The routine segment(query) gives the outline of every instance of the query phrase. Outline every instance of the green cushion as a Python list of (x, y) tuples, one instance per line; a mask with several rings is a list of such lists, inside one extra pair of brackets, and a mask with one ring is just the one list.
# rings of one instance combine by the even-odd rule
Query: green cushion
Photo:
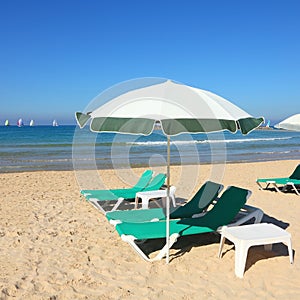
[(164, 184), (166, 179), (166, 175), (161, 173), (160, 173), (154, 177), (149, 183), (147, 186), (142, 189), (142, 191), (148, 191), (159, 190)]
[[(209, 206), (212, 202), (217, 196), (221, 186), (222, 185), (209, 181), (204, 184), (194, 196), (191, 200), (184, 205), (179, 207), (169, 215), (171, 219), (192, 217), (192, 215), (200, 213)], [(132, 222), (134, 223), (151, 221), (152, 219), (162, 220), (166, 219), (165, 211), (161, 208), (156, 208), (152, 209), (134, 210), (119, 211), (115, 211), (106, 213), (107, 220), (120, 220), (123, 222)]]
[(154, 208), (152, 209), (147, 209), (129, 210), (125, 210), (108, 212), (107, 211), (106, 216), (109, 221), (112, 220), (119, 220), (123, 222), (130, 222), (134, 223), (147, 222), (153, 220), (153, 219), (162, 220), (166, 218), (164, 211), (162, 208)]
[(206, 226), (212, 229), (217, 230), (218, 227), (226, 225), (230, 223), (238, 213), (245, 204), (247, 200), (249, 194), (248, 190), (232, 186), (231, 186), (222, 194), (220, 198), (210, 211), (207, 212), (203, 217), (195, 218), (183, 219), (179, 221), (179, 223), (188, 225), (193, 226)]
[(275, 182), (277, 184), (287, 184), (285, 183), (291, 179), (288, 177), (285, 178), (271, 178), (257, 179), (257, 182), (266, 183), (271, 182)]
[[(218, 227), (229, 224), (234, 218), (245, 204), (250, 191), (235, 187), (229, 187), (222, 195), (218, 201), (211, 210), (207, 212), (204, 216), (197, 218), (188, 218), (177, 220), (170, 220), (170, 235), (177, 232), (180, 236), (198, 234), (202, 233), (215, 231)], [(137, 239), (149, 239), (162, 238), (166, 236), (166, 221), (160, 221), (156, 222), (132, 223), (125, 222), (117, 225), (116, 229), (119, 234), (132, 235)]]
[(292, 182), (295, 184), (300, 184), (300, 164), (299, 164), (294, 171), (290, 177), (272, 178), (265, 178), (257, 179), (257, 182), (264, 183), (268, 183), (269, 181), (273, 181), (277, 184), (284, 185), (288, 183), (286, 182)]
[(97, 199), (98, 201), (102, 201), (117, 200), (121, 197), (127, 200), (134, 199), (136, 195), (137, 192), (143, 191), (154, 190), (158, 190), (162, 187), (164, 183), (166, 178), (166, 174), (157, 174), (152, 180), (148, 180), (148, 184), (145, 187), (141, 188), (142, 184), (139, 184), (139, 188), (138, 189), (138, 184), (132, 188), (126, 189), (107, 190), (95, 191), (85, 196), (87, 200), (92, 199)]
[(177, 218), (187, 218), (192, 216), (192, 215), (200, 213), (204, 211), (212, 202), (217, 196), (219, 192), (221, 186), (220, 184), (209, 181), (207, 181), (199, 190), (193, 197), (191, 200), (184, 205), (180, 207), (178, 207), (175, 211), (170, 214), (170, 218), (174, 219)]
[[(116, 229), (119, 235), (125, 234), (126, 235), (133, 235), (137, 239), (149, 239), (166, 238), (166, 221), (160, 221), (158, 222), (131, 223), (123, 223), (116, 225)], [(189, 235), (215, 231), (212, 229), (207, 227), (189, 226), (182, 224), (178, 223), (178, 220), (170, 220), (170, 235), (174, 233), (178, 233), (181, 235)]]
[[(154, 172), (150, 170), (146, 170), (141, 176), (136, 185), (131, 188), (123, 189), (102, 190), (81, 190), (81, 194), (85, 195), (86, 194), (91, 194), (86, 198), (97, 197), (108, 200), (114, 200), (120, 198), (118, 197), (122, 197), (122, 193), (130, 192), (134, 192), (135, 193), (142, 190), (143, 189), (148, 185), (152, 177), (153, 173)], [(135, 196), (134, 194), (133, 199)]]
[(300, 163), (296, 168), (292, 175), (289, 177), (291, 179), (300, 180)]

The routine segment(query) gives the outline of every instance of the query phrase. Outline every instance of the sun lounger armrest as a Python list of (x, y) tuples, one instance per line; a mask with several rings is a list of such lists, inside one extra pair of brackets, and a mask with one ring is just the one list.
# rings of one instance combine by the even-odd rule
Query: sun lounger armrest
[(232, 223), (228, 224), (229, 227), (233, 226), (237, 226), (242, 224), (254, 218), (254, 223), (260, 223), (263, 217), (264, 213), (261, 209), (248, 205), (244, 205), (243, 209), (239, 212), (239, 215), (237, 219)]

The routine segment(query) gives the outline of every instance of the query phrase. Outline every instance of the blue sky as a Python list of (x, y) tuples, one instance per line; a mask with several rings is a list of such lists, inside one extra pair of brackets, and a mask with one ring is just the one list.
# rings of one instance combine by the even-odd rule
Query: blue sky
[(300, 1), (295, 0), (251, 1), (161, 1), (130, 1), (54, 0), (50, 1), (16, 0), (1, 0), (0, 5), (0, 126), (7, 117), (14, 123), (20, 116), (25, 120), (35, 119), (37, 124), (49, 124), (55, 117), (62, 124), (74, 124), (74, 111), (83, 110), (89, 102), (103, 90), (122, 81), (140, 77), (164, 77), (214, 92), (230, 100), (254, 116), (264, 116), (268, 119), (279, 120), (299, 112), (300, 92)]

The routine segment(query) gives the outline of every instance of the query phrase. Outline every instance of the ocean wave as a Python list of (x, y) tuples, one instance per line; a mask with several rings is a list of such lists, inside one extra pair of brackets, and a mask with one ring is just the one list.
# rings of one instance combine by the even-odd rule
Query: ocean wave
[[(296, 151), (262, 151), (260, 152), (254, 152), (250, 153), (255, 155), (256, 154), (287, 154), (295, 152)], [(249, 155), (249, 153), (246, 154)]]
[[(275, 137), (273, 138), (254, 138), (238, 139), (210, 140), (212, 139), (203, 140), (199, 140), (179, 141), (171, 141), (171, 144), (175, 145), (192, 144), (199, 144), (220, 143), (234, 143), (255, 142), (267, 141), (284, 140), (288, 140), (293, 138), (291, 137), (281, 137), (279, 138)], [(144, 142), (128, 142), (125, 144), (129, 145), (150, 146), (157, 146), (166, 145), (168, 141), (148, 141)]]

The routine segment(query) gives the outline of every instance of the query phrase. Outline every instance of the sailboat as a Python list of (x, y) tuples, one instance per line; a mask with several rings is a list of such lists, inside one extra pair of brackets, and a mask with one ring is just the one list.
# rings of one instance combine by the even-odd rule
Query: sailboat
[(20, 127), (24, 126), (24, 124), (22, 118), (20, 118), (17, 123), (17, 126)]
[(10, 124), (9, 125), (9, 120), (6, 120), (5, 122), (5, 126), (9, 126)]
[(59, 126), (56, 120), (53, 120), (52, 126), (53, 125), (55, 127)]
[(256, 129), (268, 130), (272, 130), (274, 128), (270, 126), (270, 122), (272, 121), (268, 120), (265, 126), (261, 126)]
[(34, 120), (31, 120), (29, 125), (32, 126), (34, 126)]

